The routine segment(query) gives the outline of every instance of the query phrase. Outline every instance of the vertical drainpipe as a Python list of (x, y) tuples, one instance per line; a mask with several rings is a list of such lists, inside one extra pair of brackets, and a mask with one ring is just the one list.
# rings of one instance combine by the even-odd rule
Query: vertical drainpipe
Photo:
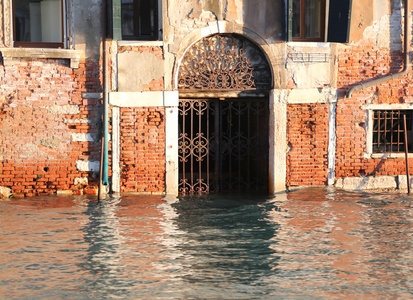
[(102, 0), (102, 49), (102, 75), (103, 97), (103, 135), (104, 139), (103, 154), (102, 179), (101, 185), (108, 186), (108, 142), (109, 138), (108, 125), (108, 111), (109, 107), (108, 102), (108, 91), (107, 86), (108, 82), (107, 77), (107, 65), (106, 40), (106, 0)]

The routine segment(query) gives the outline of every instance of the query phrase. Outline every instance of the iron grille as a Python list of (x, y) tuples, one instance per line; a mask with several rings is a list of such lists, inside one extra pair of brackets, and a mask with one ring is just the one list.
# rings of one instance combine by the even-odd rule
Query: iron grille
[(265, 56), (259, 47), (252, 42), (242, 36), (225, 34), (217, 34), (202, 39), (194, 44), (186, 53), (182, 61), (179, 72), (178, 87), (179, 91), (220, 91), (243, 90), (267, 90), (272, 88), (272, 75), (270, 67)]
[(235, 99), (229, 100), (207, 99), (181, 99), (179, 107), (180, 114), (179, 141), (179, 171), (180, 175), (179, 190), (181, 194), (232, 192), (267, 192), (268, 186), (268, 99)]
[(403, 115), (406, 115), (406, 118), (408, 138), (409, 152), (412, 152), (411, 145), (412, 137), (411, 139), (412, 131), (412, 110), (375, 110), (373, 117), (373, 152), (378, 153), (397, 153), (405, 151), (405, 145)]

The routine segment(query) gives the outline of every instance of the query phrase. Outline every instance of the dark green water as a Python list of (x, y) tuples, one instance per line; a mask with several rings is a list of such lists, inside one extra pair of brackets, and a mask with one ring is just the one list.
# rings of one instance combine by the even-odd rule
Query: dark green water
[(220, 196), (197, 197), (164, 201), (161, 197), (125, 196), (96, 203), (94, 198), (80, 197), (49, 197), (0, 201), (0, 299), (409, 299), (413, 298), (413, 197), (400, 194), (382, 194), (347, 192), (319, 188), (298, 191), (272, 197)]

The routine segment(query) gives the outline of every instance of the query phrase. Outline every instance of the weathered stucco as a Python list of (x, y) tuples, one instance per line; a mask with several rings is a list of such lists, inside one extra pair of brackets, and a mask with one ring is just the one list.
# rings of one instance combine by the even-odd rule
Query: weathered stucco
[(72, 0), (75, 11), (73, 12), (74, 28), (75, 33), (74, 36), (74, 42), (76, 50), (83, 50), (84, 58), (88, 59), (99, 60), (101, 49), (102, 32), (101, 17), (101, 0), (91, 0), (87, 1), (81, 0)]
[(156, 57), (153, 53), (147, 52), (127, 52), (118, 54), (118, 92), (136, 92), (143, 91), (143, 86), (149, 84), (152, 80), (160, 78), (163, 76), (163, 71), (164, 61)]

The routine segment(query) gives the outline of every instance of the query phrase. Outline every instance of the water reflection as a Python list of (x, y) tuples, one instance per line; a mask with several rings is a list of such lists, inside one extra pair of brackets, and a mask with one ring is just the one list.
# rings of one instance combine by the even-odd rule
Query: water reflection
[(355, 294), (366, 299), (388, 298), (395, 295), (407, 297), (412, 293), (412, 252), (412, 220), (409, 206), (410, 200), (396, 195), (386, 195), (337, 191), (329, 191), (325, 189), (313, 189), (284, 195), (278, 199), (281, 208), (289, 213), (282, 222), (279, 238), (280, 246), (284, 251), (282, 271), (295, 278), (295, 285), (307, 287), (309, 281), (313, 282), (311, 288), (315, 294), (323, 297), (332, 298)]
[(82, 299), (164, 299), (324, 299), (361, 298), (366, 299), (411, 298), (413, 291), (413, 236), (411, 198), (401, 195), (354, 193), (319, 188), (302, 190), (269, 198), (233, 195), (184, 198), (165, 201), (159, 196), (129, 196), (115, 197), (98, 204), (95, 199), (80, 197), (58, 197), (0, 202), (0, 295), (6, 299), (54, 299), (59, 298)]
[(250, 198), (240, 197), (232, 198), (228, 197), (212, 196), (203, 198), (199, 197), (185, 198), (173, 205), (178, 217), (174, 221), (179, 229), (186, 233), (186, 241), (175, 248), (184, 254), (184, 259), (189, 270), (196, 270), (196, 273), (184, 275), (185, 280), (192, 283), (200, 282), (219, 285), (231, 282), (247, 285), (258, 282), (262, 278), (276, 271), (279, 258), (271, 240), (277, 233), (279, 225), (269, 218), (269, 212), (279, 210), (273, 203), (265, 203), (266, 199), (256, 199), (252, 202)]

